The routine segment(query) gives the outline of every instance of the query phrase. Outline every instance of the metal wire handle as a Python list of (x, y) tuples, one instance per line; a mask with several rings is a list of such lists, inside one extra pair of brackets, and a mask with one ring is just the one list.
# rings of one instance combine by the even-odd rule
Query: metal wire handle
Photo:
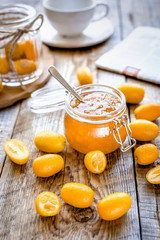
[[(126, 152), (127, 151), (133, 147), (135, 146), (136, 142), (136, 141), (133, 137), (132, 139), (132, 134), (131, 130), (129, 126), (128, 116), (125, 114), (120, 117), (112, 121), (116, 124), (115, 125), (113, 128), (113, 135), (117, 143), (121, 145), (120, 149), (121, 149), (122, 152)], [(121, 136), (119, 130), (120, 128), (124, 127), (125, 127), (125, 130), (127, 135), (128, 145), (127, 143), (126, 147), (122, 141)], [(117, 139), (116, 133), (118, 134), (118, 138)], [(120, 125), (119, 127), (117, 126)]]

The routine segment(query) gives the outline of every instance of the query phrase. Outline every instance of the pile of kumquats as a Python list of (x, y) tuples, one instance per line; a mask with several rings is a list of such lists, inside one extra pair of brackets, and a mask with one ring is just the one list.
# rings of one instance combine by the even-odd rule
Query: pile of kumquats
[[(56, 132), (50, 131), (41, 131), (35, 137), (34, 142), (37, 148), (42, 151), (48, 153), (35, 159), (33, 162), (33, 172), (39, 177), (49, 177), (61, 171), (64, 166), (64, 160), (58, 153), (64, 150), (66, 145), (66, 141), (65, 137)], [(153, 121), (157, 119), (160, 115), (160, 104), (149, 102), (150, 103), (145, 103), (139, 106), (135, 109), (135, 114), (136, 120), (130, 123), (133, 138), (139, 141), (151, 141), (157, 137), (159, 133), (159, 128)], [(124, 215), (131, 207), (131, 197), (126, 193), (122, 192), (118, 192), (109, 195), (100, 200), (97, 206), (97, 210), (100, 217), (105, 220), (114, 220)], [(94, 192), (88, 185), (72, 182), (64, 184), (61, 190), (61, 197), (64, 202), (78, 208), (87, 208), (91, 206), (94, 198)], [(41, 216), (53, 216), (59, 213), (61, 206), (61, 202), (58, 196), (51, 192), (42, 192), (37, 198), (35, 202), (36, 210)], [(4, 149), (9, 158), (16, 164), (24, 164), (29, 160), (30, 152), (25, 143), (17, 139), (10, 139), (3, 143)], [(138, 164), (147, 165), (156, 161), (159, 155), (157, 147), (151, 143), (146, 143), (136, 148), (134, 152), (134, 157)], [(95, 174), (100, 174), (106, 169), (106, 157), (103, 152), (97, 150), (87, 153), (84, 158), (85, 167), (91, 172)], [(117, 88), (124, 93), (127, 103), (134, 104), (138, 104), (143, 99), (145, 92), (143, 88), (140, 85), (131, 83), (125, 83), (118, 86)], [(77, 71), (77, 77), (81, 85), (84, 84), (92, 83), (93, 77), (89, 67), (82, 66)], [(146, 179), (152, 184), (160, 184), (160, 165), (147, 172)]]
[[(36, 41), (34, 41), (27, 39), (29, 40), (25, 40), (22, 42), (17, 42), (11, 55), (11, 58), (12, 60), (17, 73), (18, 74), (20, 75), (29, 74), (36, 70), (37, 68), (36, 61), (38, 57), (38, 54)], [(5, 57), (0, 57), (0, 74), (6, 74), (11, 71), (9, 60), (9, 53), (11, 48), (11, 44), (10, 44), (5, 47)], [(1, 89), (2, 83), (1, 85), (0, 83), (0, 91)]]

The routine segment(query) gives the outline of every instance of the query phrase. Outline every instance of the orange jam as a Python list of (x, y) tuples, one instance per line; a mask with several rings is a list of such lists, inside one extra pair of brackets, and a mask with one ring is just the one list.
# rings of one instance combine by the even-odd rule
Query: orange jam
[[(116, 124), (112, 121), (120, 116), (125, 113), (126, 109), (125, 101), (124, 97), (119, 90), (112, 88), (108, 86), (95, 84), (88, 85), (79, 87), (80, 93), (77, 91), (81, 96), (85, 102), (81, 102), (70, 95), (69, 99), (66, 103), (66, 112), (64, 121), (65, 127), (65, 133), (67, 140), (72, 147), (78, 151), (84, 153), (95, 150), (100, 150), (106, 154), (114, 151), (120, 147), (120, 146), (116, 141), (113, 135), (113, 128)], [(122, 128), (119, 130), (121, 137), (123, 143), (126, 137), (126, 132), (124, 126), (118, 126)]]
[(85, 93), (81, 95), (81, 96), (84, 101), (85, 102), (80, 102), (79, 100), (74, 98), (71, 102), (70, 104), (72, 108), (79, 111), (79, 112), (91, 115), (101, 115), (107, 113), (113, 112), (113, 111), (117, 110), (121, 103), (121, 101), (118, 97), (108, 93), (98, 92), (92, 92), (90, 93)]

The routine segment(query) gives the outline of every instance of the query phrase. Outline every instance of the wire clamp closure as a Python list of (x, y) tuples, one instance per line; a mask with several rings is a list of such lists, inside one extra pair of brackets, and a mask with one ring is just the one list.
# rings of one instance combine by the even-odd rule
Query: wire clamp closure
[[(129, 122), (128, 117), (126, 114), (124, 114), (118, 118), (112, 121), (116, 124), (115, 125), (113, 128), (113, 135), (117, 143), (121, 146), (120, 148), (122, 152), (126, 152), (127, 151), (133, 147), (135, 146), (136, 142), (136, 141), (133, 137), (132, 139), (132, 134), (131, 130), (129, 126)], [(122, 142), (121, 136), (119, 130), (123, 127), (124, 127), (126, 132), (126, 134), (127, 144)]]

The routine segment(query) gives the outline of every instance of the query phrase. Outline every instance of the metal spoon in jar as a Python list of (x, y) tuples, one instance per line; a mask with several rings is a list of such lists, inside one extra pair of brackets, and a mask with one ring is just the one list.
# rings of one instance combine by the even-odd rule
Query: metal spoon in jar
[(48, 70), (50, 74), (64, 86), (73, 96), (79, 100), (79, 101), (84, 102), (84, 101), (80, 95), (78, 94), (77, 93), (67, 82), (58, 71), (52, 64), (51, 66), (49, 66)]

